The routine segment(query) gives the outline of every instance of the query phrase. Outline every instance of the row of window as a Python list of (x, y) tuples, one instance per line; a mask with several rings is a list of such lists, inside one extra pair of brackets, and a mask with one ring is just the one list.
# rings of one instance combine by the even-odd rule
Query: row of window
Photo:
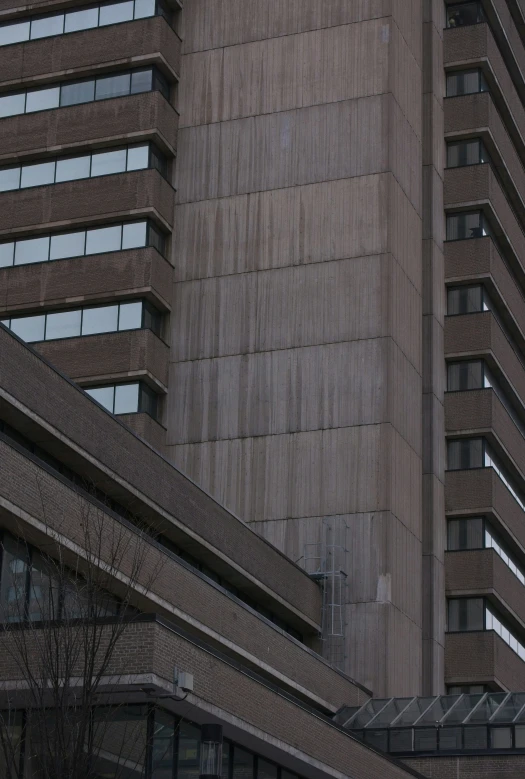
[[(76, 486), (81, 492), (86, 493), (88, 497), (95, 497), (103, 505), (133, 524), (135, 520), (134, 515), (108, 495), (92, 485), (86, 483), (84, 479), (53, 456), (0, 419), (0, 432), (32, 454)], [(273, 623), (299, 641), (304, 643), (304, 636), (270, 610), (259, 604), (224, 578), (176, 545), (164, 535), (154, 534), (154, 539), (167, 550), (180, 558), (211, 580), (215, 582)]]
[(95, 582), (87, 582), (72, 572), (64, 571), (60, 565), (56, 566), (35, 548), (20, 541), (8, 533), (3, 533), (0, 546), (0, 621), (12, 623), (30, 621), (71, 619), (93, 617), (106, 617), (118, 614), (120, 606), (118, 599), (111, 594), (98, 588)]
[(138, 248), (152, 247), (165, 256), (165, 239), (153, 223), (143, 220), (141, 221), (42, 236), (0, 243), (0, 268), (21, 265), (31, 264)]
[[(165, 710), (142, 704), (124, 704), (113, 707), (101, 705), (93, 709), (90, 725), (92, 737), (93, 763), (90, 767), (94, 776), (128, 779), (198, 779), (200, 774), (201, 728), (197, 725), (186, 721)], [(38, 741), (41, 736), (37, 727), (33, 730), (29, 719), (23, 711), (1, 712), (3, 722), (8, 722), (8, 738), (0, 742), (0, 771), (2, 776), (22, 776), (18, 769), (25, 763), (32, 777), (38, 779), (41, 775), (33, 755), (47, 754), (49, 747), (39, 750)], [(222, 779), (299, 779), (299, 777), (275, 763), (225, 739), (222, 746)], [(115, 766), (125, 766), (123, 771), (115, 771)], [(32, 718), (38, 722), (38, 715), (35, 711)]]
[(152, 418), (157, 419), (158, 413), (158, 395), (142, 382), (135, 382), (108, 386), (94, 387), (84, 389), (88, 394), (110, 412), (114, 414), (145, 413), (149, 414)]
[(524, 586), (525, 584), (525, 569), (515, 562), (514, 558), (505, 545), (493, 530), (488, 521), (483, 517), (471, 517), (449, 520), (447, 529), (448, 535), (447, 551), (455, 551), (485, 549), (493, 549)]
[(0, 168), (0, 192), (10, 191), (114, 174), (152, 168), (158, 170), (164, 178), (167, 178), (167, 159), (153, 144), (142, 144), (86, 154), (49, 160), (22, 165)]
[(0, 323), (12, 330), (17, 336), (28, 343), (138, 329), (151, 329), (156, 335), (161, 336), (161, 315), (148, 301), (133, 301), (133, 302), (99, 306), (93, 306), (75, 309), (0, 320)]
[(168, 101), (170, 97), (170, 90), (168, 82), (156, 68), (151, 68), (136, 70), (95, 78), (66, 82), (56, 85), (22, 91), (0, 96), (0, 118), (5, 117), (42, 111), (152, 91), (160, 91)]
[(395, 754), (424, 753), (453, 753), (469, 751), (474, 753), (487, 750), (496, 750), (525, 749), (525, 725), (496, 726), (481, 724), (483, 725), (464, 725), (433, 727), (367, 729), (356, 731), (352, 730), (352, 734), (363, 740), (367, 744), (384, 752)]
[(27, 41), (62, 35), (79, 31), (121, 23), (161, 15), (171, 24), (171, 13), (169, 7), (161, 0), (126, 0), (122, 2), (109, 2), (91, 6), (37, 16), (27, 19), (0, 25), (0, 47)]
[(447, 470), (463, 470), (492, 467), (520, 506), (525, 512), (525, 502), (520, 491), (513, 484), (512, 480), (501, 465), (484, 438), (467, 438), (447, 441)]
[(447, 685), (447, 695), (472, 694), (482, 694), (489, 691), (487, 685), (481, 684), (468, 684), (464, 685)]
[(525, 661), (525, 646), (505, 624), (501, 617), (497, 615), (493, 607), (483, 598), (453, 598), (448, 600), (448, 632), (457, 632), (486, 631), (494, 630), (502, 639), (521, 659)]

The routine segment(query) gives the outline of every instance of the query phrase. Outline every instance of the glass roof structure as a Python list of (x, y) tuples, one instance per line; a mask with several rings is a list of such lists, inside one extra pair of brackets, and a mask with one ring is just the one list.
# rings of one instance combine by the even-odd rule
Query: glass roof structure
[(366, 743), (391, 754), (443, 754), (511, 752), (519, 751), (525, 754), (525, 693), (490, 692), (475, 694), (462, 694), (443, 696), (372, 699), (360, 707), (343, 707), (333, 719), (341, 726)]
[(525, 693), (500, 693), (461, 694), (445, 696), (404, 698), (372, 699), (361, 707), (345, 707), (338, 712), (335, 718), (338, 723), (348, 730), (371, 728), (377, 729), (395, 727), (414, 727), (443, 725), (525, 723)]

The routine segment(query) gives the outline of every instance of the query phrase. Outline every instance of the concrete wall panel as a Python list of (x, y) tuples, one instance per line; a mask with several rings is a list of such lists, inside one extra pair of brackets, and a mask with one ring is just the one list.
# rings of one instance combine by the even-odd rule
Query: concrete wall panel
[(295, 35), (291, 35), (224, 48), (215, 48), (184, 57), (184, 71), (181, 78), (180, 101), (183, 108), (180, 127), (227, 121), (255, 115), (272, 113), (323, 103), (342, 101), (386, 92), (388, 85), (388, 38), (384, 33), (384, 19), (378, 19), (361, 24), (331, 27)]
[[(388, 176), (375, 175), (344, 179), (284, 189), (177, 205), (175, 231), (178, 237), (175, 248), (176, 280), (199, 278), (377, 254), (385, 250), (388, 243), (388, 225), (382, 217), (386, 211), (389, 183)], [(393, 247), (401, 249), (396, 240), (392, 240)]]
[(240, 43), (295, 34), (310, 30), (349, 24), (380, 17), (389, 12), (390, 0), (359, 0), (349, 3), (345, 0), (324, 0), (323, 4), (312, 0), (268, 0), (263, 4), (256, 0), (193, 0), (183, 14), (184, 34), (184, 54), (195, 51), (231, 46)]

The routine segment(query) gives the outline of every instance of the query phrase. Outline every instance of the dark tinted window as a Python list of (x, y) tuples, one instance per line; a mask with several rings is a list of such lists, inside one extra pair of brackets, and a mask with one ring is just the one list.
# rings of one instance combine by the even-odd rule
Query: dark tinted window
[(61, 91), (61, 95), (60, 106), (67, 106), (94, 101), (95, 87), (94, 79), (89, 81), (86, 81), (63, 85)]
[(447, 6), (447, 16), (446, 20), (448, 28), (453, 28), (461, 26), (476, 24), (484, 21), (484, 16), (482, 7), (480, 2), (467, 2)]
[(456, 214), (448, 214), (446, 221), (446, 236), (447, 240), (458, 240), (483, 237), (489, 234), (489, 233), (481, 212), (464, 212)]
[(482, 92), (487, 90), (487, 86), (481, 69), (474, 69), (465, 71), (457, 71), (447, 74), (446, 85), (446, 93), (447, 97), (451, 97)]
[(461, 599), (450, 599), (448, 602), (448, 632), (474, 631), (480, 631), (484, 629), (484, 602), (483, 598), (465, 598)]
[(448, 167), (458, 167), (484, 163), (489, 161), (488, 156), (480, 139), (470, 139), (462, 141), (447, 143), (447, 163)]
[(456, 363), (448, 364), (447, 369), (447, 377), (448, 381), (447, 386), (448, 391), (465, 391), (479, 389), (484, 387), (484, 363), (480, 360), (475, 361), (465, 361)]
[(447, 315), (456, 315), (474, 313), (478, 313), (488, 309), (489, 307), (486, 302), (486, 296), (484, 292), (484, 288), (480, 285), (468, 286), (448, 288), (447, 293)]
[(126, 73), (100, 78), (96, 80), (95, 100), (101, 100), (108, 99), (128, 95), (130, 92), (130, 74)]
[(448, 470), (461, 470), (479, 468), (484, 467), (483, 446), (483, 439), (479, 438), (467, 439), (447, 441), (448, 465)]
[(453, 551), (484, 548), (484, 521), (482, 517), (469, 518), (449, 520), (448, 525), (448, 550)]

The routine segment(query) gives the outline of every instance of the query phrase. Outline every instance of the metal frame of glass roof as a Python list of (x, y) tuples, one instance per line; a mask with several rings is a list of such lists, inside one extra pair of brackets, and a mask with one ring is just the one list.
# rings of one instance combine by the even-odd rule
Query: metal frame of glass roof
[(525, 693), (504, 693), (490, 692), (486, 693), (426, 697), (371, 699), (358, 709), (349, 708), (345, 711), (351, 715), (344, 721), (341, 715), (345, 715), (344, 709), (338, 714), (338, 721), (347, 730), (374, 728), (380, 729), (426, 726), (477, 724), (511, 724), (517, 722), (525, 722)]

